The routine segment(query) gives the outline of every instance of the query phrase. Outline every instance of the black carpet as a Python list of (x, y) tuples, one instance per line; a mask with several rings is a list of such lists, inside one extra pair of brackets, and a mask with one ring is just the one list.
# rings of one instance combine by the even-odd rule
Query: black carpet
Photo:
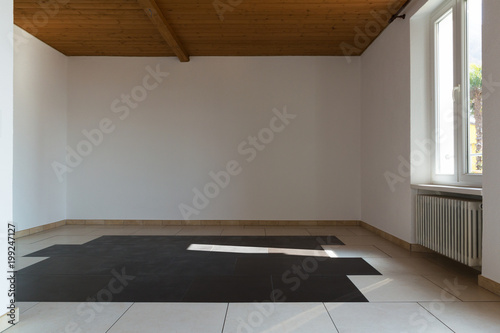
[[(261, 254), (245, 253), (233, 253), (234, 249), (224, 248), (217, 252), (205, 250), (206, 245), (285, 249), (321, 249), (321, 245), (345, 245), (335, 236), (307, 237), (295, 237), (287, 236), (267, 237), (179, 236), (103, 236), (82, 245), (55, 245), (26, 256), (50, 258), (21, 270), (17, 274), (17, 288), (16, 301), (51, 302), (79, 302), (88, 301), (111, 302), (327, 302), (367, 302), (367, 300), (346, 275), (379, 275), (381, 274), (361, 258), (336, 258), (290, 255), (278, 253)], [(236, 252), (244, 252), (248, 249), (236, 248)]]

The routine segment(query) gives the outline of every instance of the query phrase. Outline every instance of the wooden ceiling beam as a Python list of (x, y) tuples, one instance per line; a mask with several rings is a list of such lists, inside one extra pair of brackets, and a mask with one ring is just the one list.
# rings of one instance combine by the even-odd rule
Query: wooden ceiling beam
[(139, 5), (143, 8), (147, 15), (151, 20), (167, 43), (171, 48), (181, 62), (189, 62), (189, 56), (179, 39), (171, 27), (158, 6), (155, 0), (138, 0)]

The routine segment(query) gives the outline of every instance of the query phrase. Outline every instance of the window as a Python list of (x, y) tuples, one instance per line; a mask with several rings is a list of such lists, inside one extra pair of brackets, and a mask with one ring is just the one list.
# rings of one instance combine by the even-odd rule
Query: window
[(483, 135), (482, 112), (482, 0), (469, 0), (467, 3), (467, 63), (469, 86), (467, 100), (468, 115), (467, 120), (467, 126), (468, 134), (467, 138), (468, 156), (468, 172), (472, 174), (482, 174), (483, 158)]
[(433, 16), (431, 20), (432, 25), (433, 39), (434, 107), (433, 125), (434, 129), (435, 155), (433, 159), (433, 181), (437, 183), (451, 184), (480, 185), (481, 180), (483, 156), (482, 152), (483, 142), (482, 117), (482, 0), (449, 0)]
[(451, 93), (454, 88), (453, 72), (454, 68), (453, 37), (454, 37), (453, 24), (453, 9), (441, 16), (436, 23), (436, 94), (436, 135), (437, 141), (436, 151), (437, 155), (436, 164), (436, 173), (451, 175), (455, 173), (455, 148), (454, 101)]

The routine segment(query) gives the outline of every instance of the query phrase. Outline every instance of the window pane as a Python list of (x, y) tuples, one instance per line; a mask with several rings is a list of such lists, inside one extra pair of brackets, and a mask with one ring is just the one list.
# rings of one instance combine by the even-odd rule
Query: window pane
[(468, 51), (469, 95), (468, 112), (468, 142), (468, 173), (481, 174), (483, 165), (483, 131), (482, 108), (482, 0), (468, 0), (467, 5), (467, 39), (468, 43), (467, 47)]
[(453, 98), (454, 78), (453, 71), (454, 67), (453, 34), (453, 11), (446, 14), (437, 22), (436, 31), (436, 89), (437, 106), (436, 119), (436, 139), (437, 143), (436, 150), (437, 155), (436, 164), (436, 174), (455, 174), (454, 113), (454, 103)]

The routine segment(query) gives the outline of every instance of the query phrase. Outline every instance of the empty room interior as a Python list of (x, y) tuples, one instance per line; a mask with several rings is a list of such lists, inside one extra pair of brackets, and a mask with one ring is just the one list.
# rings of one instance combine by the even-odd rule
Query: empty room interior
[(63, 0), (5, 0), (0, 6), (0, 88), (1, 213), (3, 253), (0, 268), (8, 272), (2, 283), (0, 331), (30, 333), (78, 332), (109, 333), (127, 332), (280, 333), (500, 332), (500, 61), (500, 1), (492, 0)]

